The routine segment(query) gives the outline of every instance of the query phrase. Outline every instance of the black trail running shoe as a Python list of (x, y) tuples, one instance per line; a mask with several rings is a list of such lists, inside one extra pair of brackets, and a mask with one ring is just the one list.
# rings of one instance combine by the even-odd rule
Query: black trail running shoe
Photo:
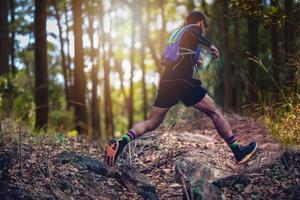
[(240, 147), (240, 151), (234, 154), (235, 158), (236, 158), (237, 164), (241, 164), (244, 163), (251, 158), (251, 157), (255, 152), (257, 148), (257, 143), (255, 142), (251, 142), (251, 143), (243, 147)]

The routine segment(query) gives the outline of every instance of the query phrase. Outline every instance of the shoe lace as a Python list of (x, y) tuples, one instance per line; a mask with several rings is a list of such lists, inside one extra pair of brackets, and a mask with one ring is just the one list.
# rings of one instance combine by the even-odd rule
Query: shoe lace
[(111, 144), (111, 145), (107, 147), (107, 152), (106, 152), (108, 156), (115, 156), (116, 152), (117, 143), (113, 143), (115, 144)]

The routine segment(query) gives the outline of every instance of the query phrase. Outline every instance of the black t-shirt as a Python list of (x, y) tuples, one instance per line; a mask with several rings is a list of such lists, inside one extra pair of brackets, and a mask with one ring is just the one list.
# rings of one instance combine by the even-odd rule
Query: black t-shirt
[[(178, 59), (174, 65), (170, 66), (166, 66), (166, 67), (161, 79), (164, 80), (176, 79), (180, 78), (187, 79), (192, 79), (193, 77), (193, 73), (195, 62), (194, 57), (196, 56), (192, 54), (188, 54), (190, 55), (180, 55)], [(179, 46), (188, 49), (192, 49), (190, 50), (196, 51), (199, 44), (209, 47), (212, 43), (202, 36), (202, 29), (199, 27), (195, 25), (196, 26), (191, 26), (187, 28), (187, 29), (183, 34), (180, 41)]]

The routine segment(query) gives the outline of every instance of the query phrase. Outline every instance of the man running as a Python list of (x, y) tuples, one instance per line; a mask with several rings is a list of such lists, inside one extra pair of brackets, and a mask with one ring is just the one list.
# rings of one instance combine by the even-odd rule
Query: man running
[[(240, 146), (237, 141), (236, 141), (231, 128), (228, 122), (217, 108), (212, 98), (208, 95), (206, 90), (201, 87), (201, 81), (193, 78), (194, 67), (197, 63), (197, 59), (195, 59), (195, 53), (184, 53), (183, 50), (192, 50), (189, 52), (197, 52), (197, 48), (199, 44), (203, 45), (209, 48), (211, 53), (214, 58), (218, 58), (219, 54), (218, 49), (202, 36), (207, 27), (204, 15), (200, 12), (196, 11), (189, 14), (186, 19), (186, 30), (182, 32), (179, 43), (180, 52), (178, 58), (174, 63), (165, 65), (166, 67), (159, 84), (159, 88), (149, 118), (136, 124), (125, 134), (120, 138), (111, 140), (106, 150), (105, 156), (105, 160), (109, 166), (113, 166), (117, 158), (127, 144), (137, 138), (148, 132), (156, 129), (163, 121), (169, 109), (180, 101), (186, 106), (192, 106), (206, 114), (212, 121), (219, 134), (229, 146), (233, 153), (237, 163), (240, 164), (246, 162), (256, 150), (257, 146), (256, 142), (252, 142), (245, 146)], [(170, 37), (169, 40), (177, 34), (173, 32)]]

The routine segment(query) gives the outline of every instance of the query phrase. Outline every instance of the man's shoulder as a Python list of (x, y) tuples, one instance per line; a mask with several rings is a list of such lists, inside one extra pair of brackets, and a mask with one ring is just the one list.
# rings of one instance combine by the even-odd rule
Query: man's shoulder
[(191, 30), (200, 31), (202, 30), (200, 27), (195, 24), (190, 24), (192, 25), (187, 25), (186, 28), (187, 30)]
[(194, 25), (189, 25), (186, 27), (186, 31), (184, 32), (186, 32), (193, 35), (193, 36), (197, 36), (202, 35), (202, 30), (199, 26), (192, 24)]

